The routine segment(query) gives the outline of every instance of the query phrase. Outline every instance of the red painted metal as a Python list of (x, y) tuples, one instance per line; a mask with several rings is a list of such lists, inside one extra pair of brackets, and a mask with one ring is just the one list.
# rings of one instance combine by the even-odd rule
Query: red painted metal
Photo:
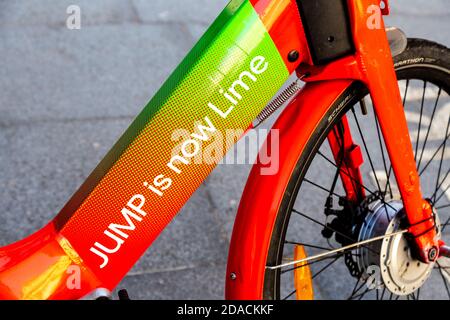
[[(413, 234), (422, 260), (428, 262), (428, 251), (432, 248), (440, 248), (435, 230), (431, 206), (422, 197), (419, 178), (416, 168), (411, 143), (389, 45), (383, 23), (381, 29), (368, 29), (367, 24), (369, 6), (381, 4), (378, 0), (347, 0), (351, 19), (352, 31), (356, 51), (354, 55), (342, 58), (325, 66), (314, 66), (309, 63), (304, 63), (296, 70), (299, 75), (309, 75), (305, 80), (308, 84), (286, 109), (273, 127), (280, 130), (280, 166), (284, 169), (274, 176), (263, 176), (259, 174), (260, 166), (256, 164), (251, 173), (241, 201), (233, 232), (227, 272), (226, 297), (230, 299), (260, 299), (262, 295), (265, 267), (271, 233), (280, 205), (280, 201), (298, 157), (311, 134), (311, 125), (319, 121), (318, 115), (323, 114), (340, 93), (353, 81), (362, 81), (369, 89), (375, 108), (396, 179), (401, 182), (399, 188), (410, 225), (409, 231)], [(232, 272), (236, 275), (235, 281), (228, 277)], [(254, 202), (254, 194), (262, 195)], [(388, 14), (388, 8), (383, 13)]]
[(368, 29), (367, 24), (367, 8), (371, 5), (376, 5), (380, 2), (373, 0), (348, 0), (350, 14), (352, 22), (352, 32), (356, 49), (355, 58), (363, 76), (360, 80), (364, 81), (370, 92), (384, 138), (395, 176), (398, 183), (404, 206), (410, 225), (410, 231), (413, 235), (423, 261), (428, 261), (428, 252), (432, 247), (439, 248), (437, 235), (434, 226), (431, 206), (422, 196), (420, 188), (420, 180), (417, 170), (407, 124), (389, 45), (383, 23), (381, 29)]
[(445, 245), (442, 240), (440, 243), (440, 250), (439, 248), (440, 257), (443, 257), (450, 258), (450, 247)]
[[(110, 290), (110, 280), (106, 276), (100, 280), (89, 269), (69, 243), (55, 227), (53, 222), (46, 228), (18, 243), (1, 248), (0, 255), (1, 262), (0, 267), (0, 298), (11, 299), (74, 299), (79, 298), (98, 287), (105, 287)], [(263, 0), (252, 2), (268, 32), (272, 37), (288, 70), (292, 73), (301, 62), (307, 63), (311, 62), (306, 41), (295, 0), (282, 0), (272, 1)], [(66, 281), (72, 281), (68, 270), (77, 269), (72, 267), (79, 267), (82, 284), (82, 290), (68, 286)], [(288, 54), (293, 50), (299, 51), (300, 55), (298, 61), (288, 61)], [(111, 274), (110, 279), (117, 278), (116, 274)], [(39, 267), (33, 268), (36, 263)], [(86, 224), (86, 229), (90, 228)]]
[(298, 73), (303, 74), (308, 73), (312, 75), (304, 80), (308, 82), (319, 81), (326, 81), (332, 79), (351, 79), (364, 82), (368, 88), (373, 101), (395, 176), (399, 184), (399, 191), (402, 196), (406, 213), (411, 226), (410, 231), (414, 236), (421, 258), (424, 262), (428, 262), (428, 251), (432, 248), (438, 248), (437, 235), (433, 227), (432, 209), (428, 202), (423, 199), (420, 188), (420, 182), (415, 163), (411, 141), (404, 112), (387, 36), (382, 23), (380, 29), (371, 29), (367, 27), (367, 21), (369, 14), (367, 9), (371, 6), (380, 4), (378, 0), (348, 0), (353, 35), (356, 52), (353, 56), (345, 57), (325, 66), (312, 66), (304, 64), (299, 67)]
[[(371, 93), (397, 181), (401, 181), (399, 187), (411, 228), (423, 260), (427, 260), (427, 251), (434, 246), (439, 247), (433, 225), (430, 205), (422, 199), (419, 178), (415, 166), (409, 134), (404, 115), (389, 47), (384, 29), (371, 30), (366, 27), (368, 6), (380, 4), (375, 0), (348, 0), (352, 29), (356, 51), (354, 55), (340, 59), (328, 65), (319, 67), (313, 66), (295, 0), (251, 0), (290, 71), (297, 70), (301, 74), (308, 73), (307, 84), (285, 110), (274, 126), (280, 133), (280, 170), (276, 175), (261, 176), (259, 164), (253, 168), (242, 199), (236, 221), (229, 255), (228, 274), (235, 273), (235, 281), (227, 277), (226, 292), (227, 298), (238, 299), (262, 299), (262, 293), (266, 259), (273, 227), (287, 183), (302, 151), (314, 130), (331, 105), (355, 79), (364, 82)], [(2, 248), (0, 277), (2, 298), (43, 298), (65, 299), (78, 298), (87, 293), (67, 285), (72, 279), (67, 271), (72, 266), (80, 269), (83, 290), (98, 287), (102, 285), (95, 276), (83, 263), (65, 239), (56, 232), (53, 224), (49, 224), (46, 228), (18, 243)], [(354, 170), (360, 163), (349, 135), (349, 157)], [(300, 60), (290, 63), (286, 57), (291, 50), (297, 50), (300, 54)]]
[(101, 286), (100, 282), (95, 276), (83, 263), (67, 241), (60, 236), (51, 222), (39, 231), (23, 240), (2, 248), (0, 256), (0, 299), (31, 299), (35, 300), (50, 299), (77, 299), (89, 293), (94, 288)]
[[(298, 160), (302, 150), (320, 121), (333, 103), (351, 83), (352, 81), (340, 80), (318, 83), (310, 83), (305, 86), (285, 109), (272, 128), (279, 131), (279, 162), (283, 169), (274, 175), (260, 175), (263, 166), (257, 161), (251, 172), (242, 197), (234, 227), (231, 245), (229, 252), (227, 272), (226, 299), (261, 299), (266, 261), (271, 234), (286, 186)], [(236, 275), (235, 281), (229, 278), (231, 272)], [(254, 201), (257, 194), (259, 201)], [(270, 143), (271, 137), (266, 140)]]
[[(340, 127), (336, 126), (328, 136), (328, 141), (335, 160), (337, 164), (341, 163), (340, 178), (344, 188), (348, 200), (356, 204), (363, 200), (365, 196), (365, 191), (361, 173), (359, 168), (364, 161), (360, 147), (353, 142), (350, 128), (347, 117), (343, 115)], [(340, 130), (341, 134), (337, 131)]]
[[(381, 10), (382, 14), (385, 15), (389, 15), (390, 13), (390, 7), (389, 0), (380, 0), (380, 4), (382, 9)], [(384, 3), (384, 8), (383, 6)]]
[[(251, 2), (278, 49), (290, 73), (294, 72), (300, 62), (312, 64), (312, 59), (309, 50), (299, 12), (297, 7), (296, 0), (251, 0)], [(298, 61), (292, 62), (288, 61), (288, 54), (294, 50), (298, 51), (300, 56)]]

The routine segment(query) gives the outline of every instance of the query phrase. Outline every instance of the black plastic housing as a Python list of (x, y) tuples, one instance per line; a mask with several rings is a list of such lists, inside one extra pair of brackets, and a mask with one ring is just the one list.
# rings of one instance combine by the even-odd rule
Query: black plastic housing
[(354, 52), (353, 41), (350, 28), (350, 22), (346, 0), (296, 0), (298, 5), (313, 61), (315, 65), (321, 65), (350, 54)]

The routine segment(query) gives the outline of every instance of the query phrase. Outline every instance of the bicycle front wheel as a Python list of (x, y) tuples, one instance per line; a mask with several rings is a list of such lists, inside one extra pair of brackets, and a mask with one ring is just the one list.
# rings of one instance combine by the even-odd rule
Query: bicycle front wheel
[[(450, 299), (450, 259), (442, 258), (432, 265), (423, 264), (415, 258), (408, 241), (400, 232), (404, 219), (402, 203), (376, 115), (366, 88), (361, 83), (353, 83), (353, 96), (342, 104), (342, 99), (338, 99), (323, 119), (301, 155), (284, 194), (272, 234), (266, 265), (279, 268), (267, 270), (264, 279), (264, 299)], [(395, 58), (395, 64), (418, 169), (421, 177), (422, 193), (432, 202), (441, 238), (450, 243), (450, 189), (450, 149), (447, 145), (450, 132), (450, 49), (425, 40), (411, 39), (405, 52)], [(355, 144), (362, 150), (363, 163), (360, 168), (363, 192), (358, 201), (349, 201), (343, 186), (343, 177), (350, 177), (336, 157), (340, 150), (331, 150), (329, 140), (332, 136), (338, 146), (344, 145), (342, 130), (350, 130)], [(350, 181), (355, 184), (361, 184), (357, 181)]]

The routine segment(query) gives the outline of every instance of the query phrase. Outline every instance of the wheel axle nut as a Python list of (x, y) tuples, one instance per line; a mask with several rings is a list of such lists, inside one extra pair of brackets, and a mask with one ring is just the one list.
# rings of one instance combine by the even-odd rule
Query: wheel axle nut
[(436, 261), (436, 260), (438, 256), (438, 249), (435, 247), (433, 247), (429, 249), (428, 254), (428, 258), (430, 262), (432, 262)]

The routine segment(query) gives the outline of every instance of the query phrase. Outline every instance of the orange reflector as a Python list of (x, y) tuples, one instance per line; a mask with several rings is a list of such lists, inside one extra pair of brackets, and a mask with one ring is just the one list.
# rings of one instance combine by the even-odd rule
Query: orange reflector
[[(313, 300), (314, 297), (312, 280), (312, 276), (310, 268), (307, 262), (303, 262), (295, 264), (294, 275), (294, 284), (296, 291), (296, 300)], [(294, 261), (303, 259), (307, 257), (306, 252), (303, 245), (296, 245), (294, 249)]]

